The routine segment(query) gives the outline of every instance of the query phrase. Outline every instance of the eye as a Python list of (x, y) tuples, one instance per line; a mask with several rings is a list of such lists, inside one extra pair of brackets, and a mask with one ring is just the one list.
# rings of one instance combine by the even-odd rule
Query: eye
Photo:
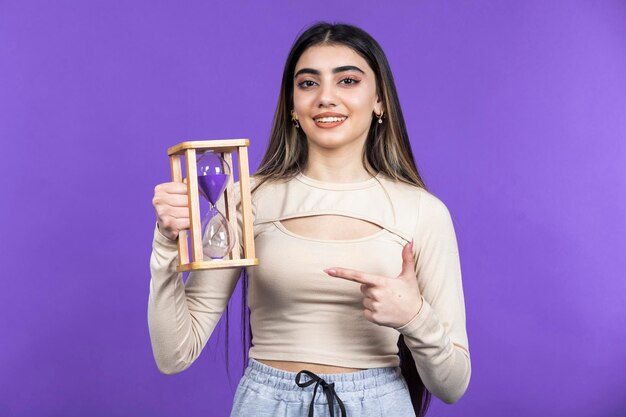
[(315, 82), (311, 80), (305, 80), (297, 84), (298, 87), (305, 89), (313, 86), (314, 84), (315, 86)]
[(354, 78), (349, 77), (341, 80), (340, 83), (344, 83), (346, 85), (354, 85), (359, 83), (361, 81)]

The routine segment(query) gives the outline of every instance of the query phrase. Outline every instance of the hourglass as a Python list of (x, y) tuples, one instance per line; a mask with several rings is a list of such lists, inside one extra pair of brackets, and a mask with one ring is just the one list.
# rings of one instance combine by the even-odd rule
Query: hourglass
[[(172, 179), (179, 182), (183, 180), (183, 165), (180, 159), (184, 157), (187, 183), (190, 225), (189, 234), (185, 231), (180, 231), (178, 240), (179, 258), (178, 271), (184, 271), (258, 265), (258, 260), (255, 256), (252, 223), (250, 186), (248, 168), (247, 147), (250, 142), (246, 139), (232, 139), (230, 140), (216, 140), (183, 142), (168, 149), (170, 160)], [(239, 189), (239, 211), (235, 206), (235, 188), (232, 169), (232, 152), (237, 152), (238, 157)], [(201, 221), (200, 217), (200, 195), (207, 200), (209, 208)], [(238, 213), (239, 213), (243, 255), (240, 250), (238, 231)], [(218, 207), (218, 203), (223, 203), (223, 213)]]

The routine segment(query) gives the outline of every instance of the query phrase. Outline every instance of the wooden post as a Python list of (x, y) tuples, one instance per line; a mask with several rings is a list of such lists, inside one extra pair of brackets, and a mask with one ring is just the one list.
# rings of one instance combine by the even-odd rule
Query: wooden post
[[(237, 233), (239, 228), (235, 204), (234, 193), (234, 175), (230, 174), (226, 188), (225, 197), (225, 210), (227, 219), (235, 232), (236, 232), (234, 245), (230, 255), (230, 260), (241, 259), (241, 255), (239, 245), (239, 233)], [(230, 152), (225, 152), (222, 154), (225, 161), (231, 168), (231, 173), (234, 169), (233, 164), (232, 153)]]
[(238, 150), (240, 178), (240, 187), (243, 225), (243, 238), (244, 258), (255, 258), (254, 241), (251, 207), (251, 195), (249, 178), (247, 147), (243, 147)]
[[(182, 230), (179, 232), (178, 243), (178, 248), (180, 263), (185, 264), (189, 263), (188, 238), (187, 230)], [(171, 170), (172, 180), (176, 182), (182, 182), (183, 180), (182, 172), (181, 155), (170, 155), (170, 166)]]
[(186, 149), (185, 154), (187, 179), (188, 199), (190, 214), (190, 220), (191, 242), (192, 255), (194, 262), (201, 262), (204, 260), (203, 255), (201, 223), (201, 220), (199, 204), (199, 196), (196, 161), (196, 149)]

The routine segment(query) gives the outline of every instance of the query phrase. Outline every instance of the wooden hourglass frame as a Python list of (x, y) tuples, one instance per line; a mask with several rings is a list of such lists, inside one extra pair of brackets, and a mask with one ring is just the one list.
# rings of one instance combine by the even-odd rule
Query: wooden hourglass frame
[[(246, 139), (229, 139), (223, 140), (188, 141), (180, 143), (168, 149), (172, 179), (176, 182), (183, 182), (183, 168), (180, 156), (184, 156), (185, 162), (189, 209), (190, 229), (179, 232), (178, 244), (179, 264), (176, 271), (188, 271), (258, 265), (259, 261), (255, 256), (251, 203), (251, 196), (247, 148), (250, 142)], [(203, 249), (199, 193), (196, 162), (196, 155), (209, 150), (219, 153), (233, 170), (232, 157), (233, 152), (237, 152), (242, 222), (243, 255), (240, 251), (237, 218), (237, 213), (235, 205), (234, 172), (229, 176), (224, 193), (225, 215), (235, 233), (235, 243), (227, 259), (211, 260), (205, 260)], [(191, 252), (188, 243), (188, 239), (191, 243)]]

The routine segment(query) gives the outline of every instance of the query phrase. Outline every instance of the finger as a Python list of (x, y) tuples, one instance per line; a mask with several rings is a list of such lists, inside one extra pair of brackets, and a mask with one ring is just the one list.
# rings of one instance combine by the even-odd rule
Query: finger
[(180, 219), (175, 219), (174, 222), (175, 225), (177, 230), (185, 230), (190, 228), (190, 222), (189, 218), (182, 218)]
[(187, 185), (181, 182), (169, 182), (167, 183), (160, 184), (155, 188), (155, 192), (161, 191), (166, 193), (173, 194), (187, 194)]
[(413, 240), (406, 244), (403, 249), (402, 254), (402, 267), (401, 276), (414, 276), (415, 272), (415, 260), (413, 254)]
[(178, 231), (190, 228), (190, 223), (188, 218), (184, 219), (178, 219), (171, 217), (165, 217), (159, 226), (163, 226), (162, 229), (173, 231)]
[(361, 293), (366, 297), (374, 299), (375, 298), (373, 292), (372, 293), (373, 286), (364, 284), (361, 284), (360, 289)]
[(175, 220), (178, 230), (185, 230), (190, 228), (189, 219), (188, 217), (184, 219), (177, 219)]
[(377, 324), (374, 318), (373, 314), (374, 314), (371, 310), (367, 309), (364, 309), (363, 312), (366, 319), (371, 322), (375, 324)]
[(169, 194), (163, 202), (167, 204), (174, 207), (184, 207), (188, 208), (188, 198), (186, 195), (178, 194)]
[(164, 220), (167, 218), (182, 219), (189, 218), (189, 209), (186, 207), (175, 207), (159, 204), (154, 209), (159, 219)]
[(372, 299), (365, 297), (363, 300), (363, 306), (368, 310), (373, 311), (371, 312), (375, 311), (374, 301)]
[(363, 284), (372, 285), (376, 286), (380, 284), (381, 277), (375, 275), (369, 274), (359, 271), (349, 269), (341, 268), (329, 268), (324, 270), (327, 274), (331, 276), (345, 279)]
[(182, 219), (189, 218), (189, 212), (188, 208), (174, 207), (172, 207), (169, 211), (169, 215), (173, 217), (178, 219)]
[(170, 209), (175, 207), (184, 208), (188, 210), (188, 199), (186, 195), (178, 194), (166, 194), (158, 192), (154, 197), (152, 201), (154, 207), (160, 213), (168, 213)]

